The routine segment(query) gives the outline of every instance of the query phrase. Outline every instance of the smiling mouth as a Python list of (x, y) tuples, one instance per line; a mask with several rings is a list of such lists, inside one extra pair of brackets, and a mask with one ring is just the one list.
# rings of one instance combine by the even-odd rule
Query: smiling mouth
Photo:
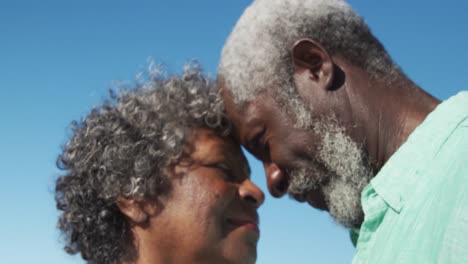
[(228, 220), (227, 218), (227, 224), (230, 228), (235, 229), (240, 228), (244, 228), (250, 231), (256, 235), (258, 237), (260, 234), (260, 232), (258, 220), (252, 219), (233, 218), (229, 218)]

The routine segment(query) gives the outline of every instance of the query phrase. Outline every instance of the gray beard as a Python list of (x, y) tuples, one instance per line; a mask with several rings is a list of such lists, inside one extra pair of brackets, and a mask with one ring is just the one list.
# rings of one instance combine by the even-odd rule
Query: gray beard
[[(288, 189), (288, 193), (293, 196), (305, 198), (310, 191), (320, 189), (323, 194), (326, 203), (330, 214), (335, 220), (339, 224), (349, 228), (359, 228), (364, 218), (361, 202), (361, 192), (369, 182), (373, 176), (372, 170), (367, 156), (360, 145), (351, 139), (342, 126), (341, 127), (334, 117), (329, 117), (323, 120), (314, 122), (311, 126), (315, 134), (321, 136), (321, 143), (316, 157), (317, 161), (288, 172), (290, 176), (290, 183)], [(316, 166), (319, 162), (322, 166)]]

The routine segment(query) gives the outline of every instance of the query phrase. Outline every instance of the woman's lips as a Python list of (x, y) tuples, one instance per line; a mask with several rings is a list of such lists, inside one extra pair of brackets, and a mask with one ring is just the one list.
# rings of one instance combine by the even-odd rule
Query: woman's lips
[(258, 236), (259, 236), (260, 232), (258, 221), (259, 220), (254, 219), (236, 218), (229, 218), (227, 221), (228, 225), (229, 225), (235, 228), (242, 227), (253, 232), (254, 233)]

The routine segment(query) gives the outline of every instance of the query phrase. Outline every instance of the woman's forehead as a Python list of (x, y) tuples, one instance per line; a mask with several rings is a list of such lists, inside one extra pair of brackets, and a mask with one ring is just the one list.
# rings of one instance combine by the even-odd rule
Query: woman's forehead
[(242, 156), (239, 144), (236, 143), (232, 137), (222, 137), (218, 135), (213, 131), (209, 129), (197, 129), (193, 131), (190, 144), (193, 147), (192, 158), (217, 157), (226, 157), (236, 155)]
[(205, 163), (227, 162), (232, 166), (246, 175), (246, 177), (250, 177), (251, 171), (247, 160), (243, 153), (239, 144), (231, 136), (223, 137), (208, 129), (202, 129), (195, 132), (194, 135), (192, 144), (194, 147), (191, 156), (193, 160)]

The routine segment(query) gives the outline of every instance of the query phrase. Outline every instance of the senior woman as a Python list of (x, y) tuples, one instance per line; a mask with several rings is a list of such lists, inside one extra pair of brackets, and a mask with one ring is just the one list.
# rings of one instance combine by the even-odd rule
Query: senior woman
[(248, 164), (239, 147), (229, 134), (229, 122), (224, 118), (222, 102), (214, 88), (214, 84), (195, 67), (189, 67), (180, 76), (164, 77), (156, 75), (138, 88), (120, 93), (92, 111), (80, 122), (74, 122), (71, 137), (64, 147), (57, 164), (64, 172), (56, 181), (56, 197), (57, 207), (61, 212), (58, 225), (65, 239), (65, 250), (71, 254), (79, 253), (89, 263), (175, 263), (180, 264), (187, 263), (254, 263), (256, 259), (256, 247), (259, 236), (257, 208), (264, 202), (264, 193), (250, 181)]

